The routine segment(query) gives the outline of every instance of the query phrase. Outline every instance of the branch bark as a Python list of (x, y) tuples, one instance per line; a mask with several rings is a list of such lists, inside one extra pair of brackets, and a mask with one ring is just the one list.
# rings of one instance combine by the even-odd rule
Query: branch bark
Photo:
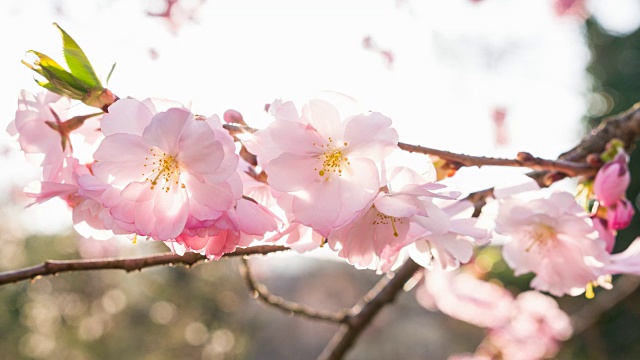
[(335, 313), (322, 311), (307, 307), (297, 303), (285, 300), (281, 297), (271, 294), (266, 287), (255, 280), (250, 269), (247, 258), (243, 256), (241, 264), (241, 273), (245, 281), (247, 287), (253, 296), (257, 298), (267, 305), (282, 311), (290, 315), (295, 315), (310, 319), (324, 321), (334, 323), (342, 323), (347, 320), (346, 311), (337, 312)]
[(351, 314), (347, 316), (346, 321), (330, 341), (318, 358), (322, 360), (334, 360), (341, 359), (352, 346), (363, 331), (371, 322), (380, 311), (387, 305), (393, 302), (406, 283), (408, 282), (421, 267), (409, 258), (406, 263), (399, 268), (391, 277), (385, 277), (364, 296), (362, 301), (350, 310)]
[[(189, 267), (194, 265), (199, 262), (207, 260), (206, 256), (196, 253), (189, 252), (181, 256), (171, 253), (156, 254), (132, 258), (94, 259), (72, 260), (48, 260), (41, 264), (26, 268), (4, 272), (0, 273), (0, 285), (38, 278), (44, 276), (54, 275), (65, 272), (93, 270), (118, 269), (129, 272), (155, 266), (179, 264), (183, 264)], [(265, 245), (246, 248), (238, 248), (233, 252), (222, 255), (225, 257), (230, 257), (245, 256), (255, 254), (265, 254), (288, 250), (288, 248), (283, 246), (273, 246)]]
[(518, 167), (526, 167), (535, 170), (543, 170), (560, 172), (572, 177), (581, 175), (590, 176), (595, 175), (598, 168), (585, 163), (581, 163), (562, 160), (552, 160), (535, 157), (529, 153), (525, 152), (520, 152), (516, 159), (497, 158), (462, 154), (399, 142), (398, 145), (401, 149), (408, 152), (425, 154), (437, 156), (455, 164), (459, 167), (464, 166), (495, 166)]

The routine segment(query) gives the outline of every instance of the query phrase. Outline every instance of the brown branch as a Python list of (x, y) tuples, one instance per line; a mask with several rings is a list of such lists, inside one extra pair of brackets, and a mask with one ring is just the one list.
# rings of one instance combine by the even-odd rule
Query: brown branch
[[(0, 285), (38, 278), (44, 276), (55, 275), (64, 272), (93, 270), (116, 269), (120, 269), (129, 272), (155, 266), (179, 264), (183, 264), (189, 267), (207, 259), (204, 255), (189, 252), (182, 256), (171, 253), (158, 254), (129, 258), (66, 260), (62, 261), (54, 260), (48, 260), (41, 264), (26, 268), (8, 271), (0, 273)], [(283, 246), (273, 246), (265, 245), (263, 246), (255, 246), (247, 248), (238, 248), (233, 252), (222, 255), (225, 257), (230, 257), (243, 256), (255, 254), (265, 254), (288, 250), (288, 248)]]
[(407, 152), (434, 155), (453, 163), (458, 166), (496, 166), (519, 167), (525, 167), (537, 170), (543, 170), (560, 172), (572, 177), (581, 175), (590, 176), (595, 175), (598, 168), (585, 163), (580, 163), (561, 160), (552, 160), (535, 157), (526, 152), (520, 152), (516, 159), (510, 159), (468, 155), (403, 143), (399, 141), (398, 146)]
[(570, 150), (560, 155), (558, 159), (576, 162), (585, 162), (588, 155), (594, 153), (600, 153), (604, 151), (607, 144), (611, 139), (618, 138), (624, 142), (626, 151), (629, 153), (633, 151), (636, 143), (640, 138), (640, 101), (624, 112), (605, 119), (600, 125), (591, 131), (580, 143)]
[(241, 264), (241, 273), (245, 281), (247, 287), (253, 296), (257, 298), (267, 305), (271, 306), (288, 314), (293, 315), (297, 315), (309, 319), (325, 321), (333, 323), (342, 323), (346, 321), (346, 311), (342, 311), (336, 313), (320, 311), (312, 308), (306, 307), (297, 303), (288, 301), (278, 296), (271, 294), (265, 286), (259, 283), (254, 279), (249, 266), (247, 258), (243, 256)]
[[(398, 147), (407, 152), (424, 154), (437, 156), (458, 166), (496, 166), (519, 167), (526, 167), (535, 170), (542, 170), (560, 172), (572, 177), (581, 175), (590, 176), (595, 175), (598, 168), (582, 162), (574, 162), (563, 159), (559, 160), (552, 160), (535, 157), (526, 152), (520, 152), (516, 159), (510, 159), (468, 155), (416, 145), (399, 142)], [(224, 124), (223, 127), (229, 131), (234, 137), (240, 134), (253, 133), (257, 131), (257, 129), (237, 124)]]
[(590, 300), (580, 309), (571, 315), (571, 319), (574, 335), (576, 335), (586, 330), (598, 321), (603, 314), (623, 300), (637, 289), (640, 285), (640, 277), (623, 275), (616, 281), (613, 289), (599, 293), (594, 299)]
[(363, 298), (362, 302), (355, 306), (350, 311), (352, 315), (347, 316), (346, 322), (340, 327), (338, 331), (327, 345), (318, 358), (324, 360), (341, 359), (355, 342), (364, 329), (368, 326), (376, 315), (381, 311), (384, 306), (393, 302), (398, 294), (403, 288), (406, 282), (411, 279), (416, 272), (421, 268), (419, 265), (410, 259), (396, 271), (391, 278), (385, 277), (373, 288)]

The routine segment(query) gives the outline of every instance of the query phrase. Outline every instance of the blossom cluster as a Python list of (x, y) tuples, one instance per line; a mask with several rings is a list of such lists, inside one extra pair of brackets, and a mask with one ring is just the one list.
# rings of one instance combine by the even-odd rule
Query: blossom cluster
[(535, 291), (526, 291), (515, 297), (505, 288), (497, 284), (481, 280), (467, 272), (461, 271), (431, 271), (426, 273), (424, 281), (416, 292), (418, 302), (428, 309), (434, 311), (438, 310), (454, 318), (486, 329), (487, 337), (473, 354), (458, 354), (450, 356), (449, 360), (474, 359), (492, 359), (501, 358), (508, 359), (531, 360), (553, 357), (559, 349), (559, 342), (569, 339), (573, 331), (568, 315), (560, 309), (554, 299)]
[[(253, 134), (240, 145), (257, 157), (255, 166), (239, 156), (233, 138), (216, 115), (207, 117), (194, 114), (183, 105), (171, 101), (120, 99), (108, 107), (108, 113), (90, 117), (90, 121), (80, 123), (66, 114), (71, 105), (69, 99), (50, 93), (35, 95), (22, 91), (15, 117), (8, 130), (16, 138), (27, 157), (42, 168), (42, 180), (26, 190), (36, 204), (57, 197), (64, 199), (71, 209), (75, 226), (82, 235), (101, 238), (117, 235), (129, 235), (165, 242), (174, 252), (194, 251), (215, 258), (256, 241), (285, 244), (304, 250), (326, 243), (341, 256), (356, 266), (389, 270), (397, 260), (402, 250), (411, 248), (410, 255), (426, 266), (436, 263), (445, 268), (452, 268), (471, 259), (474, 242), (486, 242), (489, 232), (476, 226), (470, 203), (453, 201), (460, 193), (449, 191), (432, 176), (424, 176), (406, 167), (384, 168), (385, 159), (397, 148), (398, 136), (387, 116), (373, 112), (342, 117), (334, 105), (321, 100), (310, 100), (299, 112), (292, 102), (274, 101), (269, 110), (275, 120), (268, 127)], [(82, 161), (73, 149), (82, 146), (95, 148), (89, 159)], [(436, 204), (436, 200), (448, 200), (449, 204)]]
[[(36, 204), (58, 196), (68, 203), (76, 229), (84, 236), (102, 239), (121, 234), (164, 242), (175, 252), (195, 251), (213, 259), (254, 243), (278, 243), (302, 252), (325, 245), (354, 266), (388, 272), (409, 257), (427, 269), (453, 270), (472, 259), (475, 246), (488, 244), (492, 237), (503, 242), (503, 257), (516, 274), (535, 273), (531, 287), (556, 295), (579, 294), (595, 285), (609, 286), (609, 275), (624, 272), (638, 273), (635, 246), (620, 254), (611, 255), (616, 231), (630, 224), (633, 208), (624, 195), (629, 182), (628, 157), (621, 148), (600, 170), (591, 185), (590, 206), (580, 206), (571, 192), (540, 189), (532, 179), (519, 185), (494, 189), (495, 202), (483, 210), (482, 220), (473, 217), (475, 206), (468, 200), (459, 200), (461, 193), (442, 184), (434, 168), (423, 175), (406, 166), (393, 166), (390, 156), (398, 149), (398, 136), (389, 117), (377, 112), (342, 114), (332, 103), (314, 98), (300, 108), (291, 101), (276, 100), (267, 108), (272, 121), (265, 129), (251, 130), (238, 112), (227, 112), (223, 118), (245, 134), (232, 136), (218, 116), (195, 115), (184, 105), (168, 100), (124, 98), (113, 102), (104, 113), (69, 117), (70, 99), (47, 92), (36, 95), (21, 91), (15, 118), (8, 128), (29, 160), (42, 168), (42, 179), (25, 190)], [(78, 156), (80, 149), (93, 149), (87, 157)]]

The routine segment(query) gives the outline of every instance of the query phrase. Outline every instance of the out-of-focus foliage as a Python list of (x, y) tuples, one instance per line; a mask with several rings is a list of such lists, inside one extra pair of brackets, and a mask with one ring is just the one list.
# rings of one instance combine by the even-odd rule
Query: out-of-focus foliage
[[(592, 94), (589, 98), (589, 107), (585, 116), (589, 128), (597, 125), (604, 117), (624, 111), (640, 100), (640, 30), (621, 37), (609, 34), (593, 20), (586, 20), (586, 32), (591, 52), (591, 62), (588, 69), (592, 82)], [(640, 292), (636, 291), (605, 314), (594, 326), (565, 344), (560, 357), (570, 359), (580, 358), (635, 359), (640, 351), (640, 334), (637, 330), (640, 323)], [(626, 248), (640, 233), (640, 218), (638, 210), (638, 195), (640, 191), (640, 152), (636, 145), (636, 151), (632, 153), (630, 164), (630, 172), (632, 176), (632, 182), (628, 189), (627, 196), (635, 205), (636, 214), (630, 226), (619, 232), (614, 252), (618, 252)], [(581, 299), (567, 298), (561, 300), (561, 306), (568, 310), (576, 306)]]

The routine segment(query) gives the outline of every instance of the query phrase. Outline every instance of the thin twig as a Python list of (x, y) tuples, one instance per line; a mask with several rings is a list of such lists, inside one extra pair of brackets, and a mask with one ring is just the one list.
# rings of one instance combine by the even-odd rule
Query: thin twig
[[(120, 269), (129, 272), (155, 266), (165, 265), (182, 264), (190, 267), (201, 261), (207, 260), (206, 256), (196, 253), (189, 252), (181, 256), (172, 253), (168, 253), (149, 255), (131, 258), (120, 258), (69, 260), (48, 260), (41, 264), (26, 268), (8, 271), (0, 273), (0, 285), (38, 278), (38, 277), (58, 274), (64, 272), (93, 270), (116, 269)], [(238, 248), (233, 252), (222, 255), (228, 257), (243, 256), (255, 254), (265, 254), (288, 250), (288, 248), (283, 246), (273, 246), (266, 245), (262, 246), (255, 246), (247, 248)]]
[(345, 310), (338, 312), (326, 312), (307, 307), (297, 303), (285, 300), (281, 297), (271, 294), (265, 285), (259, 283), (254, 279), (249, 266), (247, 258), (243, 256), (241, 264), (241, 273), (250, 292), (253, 296), (259, 299), (264, 303), (288, 314), (295, 315), (310, 319), (325, 321), (333, 323), (344, 323), (347, 319)]
[[(590, 176), (595, 175), (598, 168), (585, 163), (562, 160), (552, 160), (535, 157), (526, 152), (519, 153), (516, 159), (499, 158), (480, 156), (475, 156), (463, 154), (416, 145), (399, 142), (398, 147), (407, 152), (438, 156), (459, 166), (495, 166), (518, 167), (526, 167), (535, 170), (540, 170), (560, 172), (572, 177), (581, 175)], [(254, 133), (259, 130), (250, 127), (236, 124), (225, 124), (222, 126), (235, 136), (239, 134)]]
[(518, 167), (526, 167), (535, 170), (543, 170), (560, 172), (572, 177), (581, 175), (590, 176), (595, 175), (598, 168), (585, 163), (580, 163), (561, 160), (552, 160), (535, 157), (526, 152), (520, 152), (516, 159), (499, 158), (480, 156), (474, 156), (462, 154), (399, 142), (398, 146), (407, 152), (438, 156), (443, 159), (454, 163), (459, 166), (495, 166)]
[(342, 325), (317, 359), (328, 360), (342, 359), (346, 353), (353, 345), (361, 333), (370, 323), (377, 314), (388, 304), (392, 303), (405, 284), (422, 267), (410, 259), (396, 271), (391, 278), (385, 277), (368, 292), (363, 298), (362, 302), (352, 308), (351, 311), (352, 315), (347, 317), (347, 322)]
[(636, 290), (640, 285), (640, 277), (623, 275), (616, 281), (612, 290), (600, 292), (595, 298), (589, 301), (580, 309), (571, 315), (571, 320), (573, 327), (574, 335), (581, 333), (596, 323), (605, 312), (612, 308)]

